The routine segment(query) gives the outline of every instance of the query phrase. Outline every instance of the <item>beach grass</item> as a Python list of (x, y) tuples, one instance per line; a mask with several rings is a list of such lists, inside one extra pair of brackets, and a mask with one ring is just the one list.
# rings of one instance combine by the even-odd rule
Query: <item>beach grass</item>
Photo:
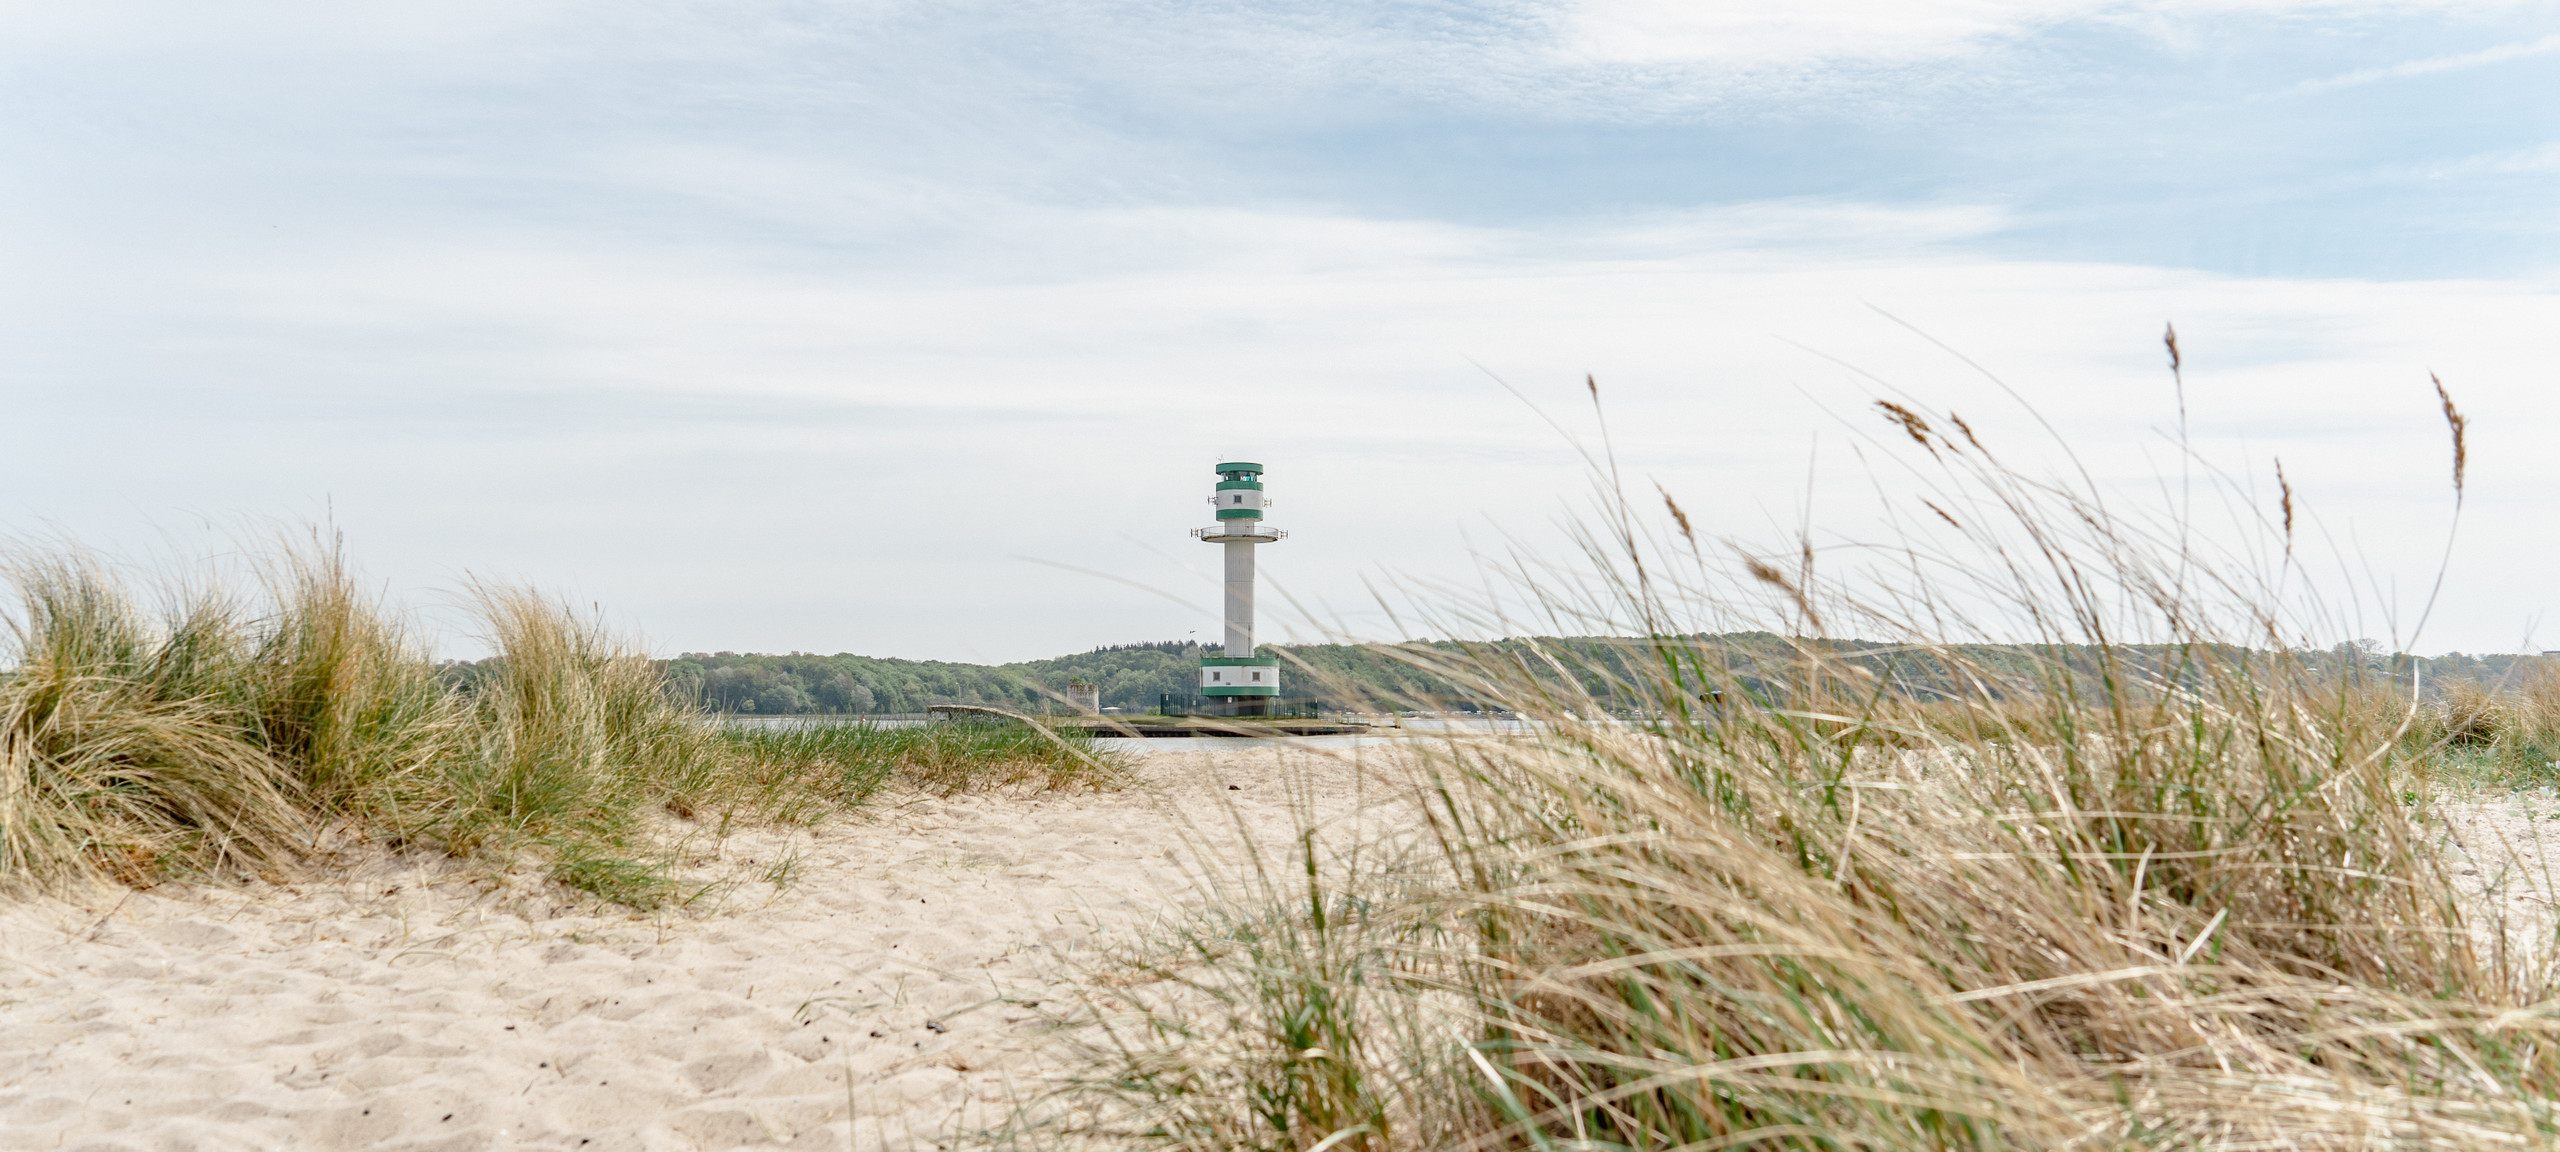
[(996, 785), (1066, 786), (1108, 782), (1112, 763), (1084, 743), (1015, 725), (984, 731), (821, 729), (792, 733), (732, 731), (674, 698), (659, 668), (634, 644), (556, 600), (523, 588), (475, 586), (467, 598), (499, 659), (463, 684), (442, 679), (398, 612), (363, 591), (335, 544), (317, 539), (269, 548), (234, 585), (200, 575), (139, 580), (76, 548), (19, 549), (0, 568), (15, 597), (8, 671), (0, 676), (0, 888), (43, 891), (99, 882), (145, 885), (172, 878), (289, 874), (334, 835), (432, 847), (502, 864), (531, 860), (561, 882), (634, 907), (656, 907), (680, 896), (663, 820), (814, 820), (894, 783), (942, 792)]
[[(1999, 461), (1959, 419), (1884, 404), (1892, 429), (1924, 450), (1905, 488), (1927, 507), (1865, 573), (1820, 577), (1812, 540), (1763, 551), (1699, 538), (1675, 501), (1649, 516), (1603, 471), (1603, 505), (1577, 574), (1519, 565), (1509, 605), (1532, 604), (1547, 632), (1652, 636), (1603, 666), (1566, 647), (1493, 661), (1409, 648), (1383, 650), (1535, 722), (1530, 736), (1447, 739), (1405, 782), (1429, 823), (1419, 847), (1354, 853), (1316, 827), (1159, 946), (1123, 957), (1064, 1019), (1076, 1069), (997, 1142), (1010, 1146), (1376, 1152), (1393, 1149), (1702, 1151), (1706, 1149), (2547, 1148), (2560, 1125), (2560, 1024), (2552, 942), (2460, 888), (2443, 846), (2440, 787), (2466, 763), (2525, 784), (2551, 733), (2549, 681), (2433, 701), (2342, 669), (2308, 638), (2334, 631), (2334, 609), (2300, 591), (2290, 489), (2239, 542), (2201, 543), (2176, 498), (2155, 517), (2082, 483), (2025, 476)], [(1704, 636), (1756, 625), (1788, 641), (1793, 656), (1738, 672)], [(1893, 682), (1834, 636), (1868, 637), (1935, 670), (1926, 682)], [(1487, 610), (1446, 630), (1520, 636), (1520, 619)], [(2016, 658), (1980, 659), (1982, 637), (2003, 632)]]
[(2541, 661), (2508, 682), (2488, 686), (2464, 682), (2443, 686), (2439, 699), (2418, 710), (2406, 742), (2436, 765), (2435, 779), (2447, 784), (2488, 791), (2560, 787), (2560, 658)]
[(733, 724), (722, 731), (723, 741), (748, 764), (759, 811), (787, 820), (833, 807), (857, 805), (891, 783), (942, 796), (976, 789), (1022, 787), (1053, 791), (1117, 785), (1123, 778), (1120, 759), (1098, 751), (1082, 728), (1051, 729), (1024, 723), (946, 723), (892, 726), (820, 720), (796, 725)]

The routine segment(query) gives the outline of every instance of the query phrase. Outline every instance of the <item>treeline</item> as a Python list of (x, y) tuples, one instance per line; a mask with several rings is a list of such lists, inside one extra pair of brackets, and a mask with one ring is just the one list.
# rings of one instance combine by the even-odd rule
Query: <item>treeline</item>
[[(981, 704), (1034, 712), (1056, 711), (1071, 682), (1094, 684), (1102, 706), (1133, 712), (1153, 710), (1167, 694), (1188, 699), (1198, 689), (1200, 645), (1174, 641), (1106, 646), (1074, 655), (994, 666), (851, 655), (686, 653), (664, 663), (670, 684), (697, 705), (715, 711), (749, 714), (913, 713), (938, 703)], [(1387, 699), (1469, 708), (1472, 694), (1378, 649), (1351, 645), (1263, 646), (1260, 654), (1293, 658), (1319, 670), (1314, 677), (1293, 668), (1286, 680), (1295, 699), (1322, 698), (1341, 704)]]
[(1052, 711), (1073, 680), (1097, 684), (1103, 705), (1135, 710), (1154, 708), (1164, 693), (1188, 693), (1196, 687), (1199, 648), (1182, 642), (1110, 646), (1067, 657), (995, 666), (852, 655), (685, 653), (665, 664), (670, 685), (703, 707), (717, 711), (751, 714), (913, 713), (944, 703), (989, 705), (1031, 712)]
[[(1170, 641), (1106, 646), (1075, 655), (995, 666), (836, 654), (685, 653), (660, 663), (670, 688), (681, 700), (715, 712), (767, 715), (918, 713), (935, 704), (977, 704), (1037, 713), (1058, 710), (1071, 682), (1095, 684), (1102, 705), (1136, 713), (1154, 709), (1167, 694), (1187, 698), (1197, 690), (1201, 647), (1192, 642)], [(1347, 695), (1449, 702), (1463, 699), (1463, 694), (1378, 652), (1354, 645), (1292, 647), (1285, 652), (1331, 672), (1331, 677), (1291, 676), (1293, 698), (1343, 697), (1342, 684), (1355, 686)], [(466, 689), (498, 674), (494, 660), (444, 662), (439, 672), (447, 682)], [(1282, 649), (1265, 645), (1262, 655), (1277, 655)], [(1314, 680), (1338, 680), (1320, 687)]]
[[(2235, 648), (2215, 653), (2138, 644), (2117, 648), (2112, 666), (2093, 648), (2074, 646), (1977, 645), (1926, 649), (1856, 640), (1792, 641), (1767, 631), (1654, 638), (1596, 637), (1417, 642), (1393, 646), (1335, 645), (1264, 646), (1260, 651), (1288, 662), (1291, 696), (1346, 706), (1392, 706), (1471, 710), (1481, 706), (1466, 677), (1438, 671), (1490, 660), (1523, 670), (1568, 697), (1624, 708), (1655, 694), (1628, 690), (1667, 664), (1714, 670), (1711, 678), (1761, 702), (1778, 702), (1809, 686), (1837, 692), (1877, 691), (1923, 699), (1986, 692), (1997, 695), (2059, 687), (2046, 681), (2063, 674), (2088, 679), (2129, 672), (2150, 683), (2171, 684), (2210, 674), (2208, 663), (2264, 658)], [(1106, 646), (1075, 655), (994, 666), (852, 655), (687, 653), (661, 663), (672, 691), (685, 701), (712, 711), (764, 715), (911, 713), (944, 703), (989, 705), (1031, 712), (1053, 712), (1072, 681), (1095, 684), (1103, 705), (1137, 713), (1153, 709), (1166, 694), (1187, 697), (1196, 691), (1200, 645), (1171, 641)], [(2406, 685), (2414, 667), (2429, 696), (2453, 682), (2497, 683), (2516, 674), (2531, 656), (2451, 654), (2427, 660), (2352, 644), (2321, 652), (2291, 654), (2320, 672)], [(1859, 669), (1852, 683), (1809, 684), (1805, 650), (1821, 650), (1827, 667)], [(464, 686), (491, 673), (488, 663), (447, 663), (443, 675)]]

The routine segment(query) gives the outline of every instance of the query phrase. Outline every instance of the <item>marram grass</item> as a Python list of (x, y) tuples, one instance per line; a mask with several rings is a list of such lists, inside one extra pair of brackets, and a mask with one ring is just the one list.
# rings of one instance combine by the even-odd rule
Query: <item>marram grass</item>
[[(1106, 974), (1065, 1022), (1077, 1068), (994, 1140), (1008, 1147), (1307, 1152), (1707, 1152), (1720, 1149), (2476, 1149), (2560, 1147), (2560, 1014), (2548, 928), (2523, 928), (2457, 887), (2432, 803), (2449, 753), (2465, 748), (2539, 759), (2552, 728), (2548, 684), (2434, 702), (2341, 670), (2312, 644), (2327, 611), (2294, 593), (2291, 491), (2254, 539), (2274, 561), (2204, 547), (2175, 512), (2149, 522), (2080, 486), (2025, 478), (1995, 460), (1959, 421), (1897, 408), (1887, 414), (1928, 456), (1905, 488), (1927, 507), (1868, 572), (1818, 579), (1810, 542), (1774, 555), (1702, 541), (1675, 503), (1660, 532), (1610, 484), (1580, 572), (1521, 566), (1509, 614), (1454, 621), (1447, 631), (1649, 634), (1642, 657), (1597, 665), (1564, 650), (1482, 660), (1411, 648), (1401, 654), (1540, 725), (1525, 739), (1449, 738), (1407, 780), (1428, 829), (1420, 848), (1323, 846), (1316, 828), (1169, 942)], [(1700, 636), (1757, 626), (1796, 640), (1795, 658), (1738, 670)], [(2026, 644), (1995, 664), (1966, 643), (1999, 631)]]
[(681, 897), (657, 823), (661, 816), (809, 820), (856, 803), (893, 780), (946, 791), (988, 783), (1078, 784), (1107, 780), (1111, 766), (1073, 741), (1034, 734), (837, 728), (796, 735), (728, 731), (673, 699), (655, 666), (632, 646), (557, 602), (518, 588), (476, 588), (470, 600), (501, 660), (467, 687), (444, 682), (393, 611), (363, 593), (333, 547), (280, 548), (257, 566), (253, 590), (226, 593), (203, 581), (172, 581), (143, 593), (96, 558), (72, 550), (20, 551), (0, 567), (16, 601), (0, 688), (0, 888), (23, 890), (245, 873), (287, 875), (333, 832), (507, 860), (535, 860), (567, 884), (643, 908)]

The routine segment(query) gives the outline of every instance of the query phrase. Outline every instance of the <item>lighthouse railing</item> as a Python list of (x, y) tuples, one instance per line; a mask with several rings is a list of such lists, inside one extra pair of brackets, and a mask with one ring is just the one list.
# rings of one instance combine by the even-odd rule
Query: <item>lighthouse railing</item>
[(1193, 529), (1190, 534), (1195, 538), (1214, 541), (1229, 539), (1255, 539), (1270, 540), (1285, 539), (1289, 534), (1284, 530), (1256, 525), (1249, 529), (1232, 529), (1222, 526)]

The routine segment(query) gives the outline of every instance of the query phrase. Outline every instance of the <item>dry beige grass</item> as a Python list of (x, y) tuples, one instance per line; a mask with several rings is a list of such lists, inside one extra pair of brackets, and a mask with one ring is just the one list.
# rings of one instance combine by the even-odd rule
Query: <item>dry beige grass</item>
[(1060, 785), (1100, 780), (1109, 766), (1059, 741), (1010, 741), (954, 731), (922, 738), (850, 728), (796, 740), (729, 736), (671, 699), (659, 669), (632, 643), (558, 602), (521, 588), (477, 588), (472, 602), (502, 660), (467, 688), (442, 682), (393, 609), (365, 595), (338, 552), (318, 543), (268, 552), (245, 591), (185, 578), (138, 583), (78, 551), (20, 551), (0, 564), (0, 579), (16, 596), (0, 673), (0, 891), (65, 891), (86, 885), (266, 874), (295, 865), (326, 830), (347, 825), (394, 844), (426, 844), (503, 863), (530, 856), (566, 883), (639, 907), (683, 896), (643, 824), (656, 811), (790, 818), (856, 803), (893, 774), (928, 777), (950, 788), (1031, 773)]
[[(1368, 1152), (1391, 1149), (2414, 1148), (2546, 1147), (2560, 1128), (2560, 1030), (2549, 950), (2507, 947), (2448, 863), (2427, 786), (2472, 713), (2426, 709), (2342, 675), (2320, 648), (2287, 646), (2327, 619), (2292, 567), (2292, 505), (2260, 522), (2280, 572), (2198, 542), (2180, 501), (2151, 521), (2083, 486), (2026, 478), (1999, 462), (1961, 420), (1888, 404), (1895, 429), (1926, 452), (1907, 485), (1927, 511), (1880, 553), (1904, 576), (1817, 579), (1814, 546), (1713, 558), (1673, 503), (1673, 537), (1658, 539), (1613, 495), (1582, 574), (1535, 571), (1513, 591), (1574, 632), (1655, 636), (1645, 657), (1591, 667), (1563, 650), (1499, 662), (1406, 652), (1483, 698), (1544, 722), (1541, 737), (1514, 745), (1454, 744), (1411, 783), (1433, 816), (1429, 849), (1343, 868), (1318, 851), (1136, 970), (1157, 980), (1134, 1006), (1087, 1017), (1089, 1074), (1061, 1090), (1088, 1119), (1014, 1131), (1017, 1146)], [(1739, 674), (1696, 635), (1758, 624), (1799, 642), (1793, 664)], [(1928, 684), (1893, 684), (1822, 636), (1877, 638), (1936, 670)], [(2000, 662), (1947, 639), (2001, 631), (2041, 644)], [(1500, 635), (1534, 630), (1494, 617), (1463, 623)], [(1591, 722), (1633, 701), (1643, 723)], [(2524, 694), (2484, 705), (2521, 715)]]

